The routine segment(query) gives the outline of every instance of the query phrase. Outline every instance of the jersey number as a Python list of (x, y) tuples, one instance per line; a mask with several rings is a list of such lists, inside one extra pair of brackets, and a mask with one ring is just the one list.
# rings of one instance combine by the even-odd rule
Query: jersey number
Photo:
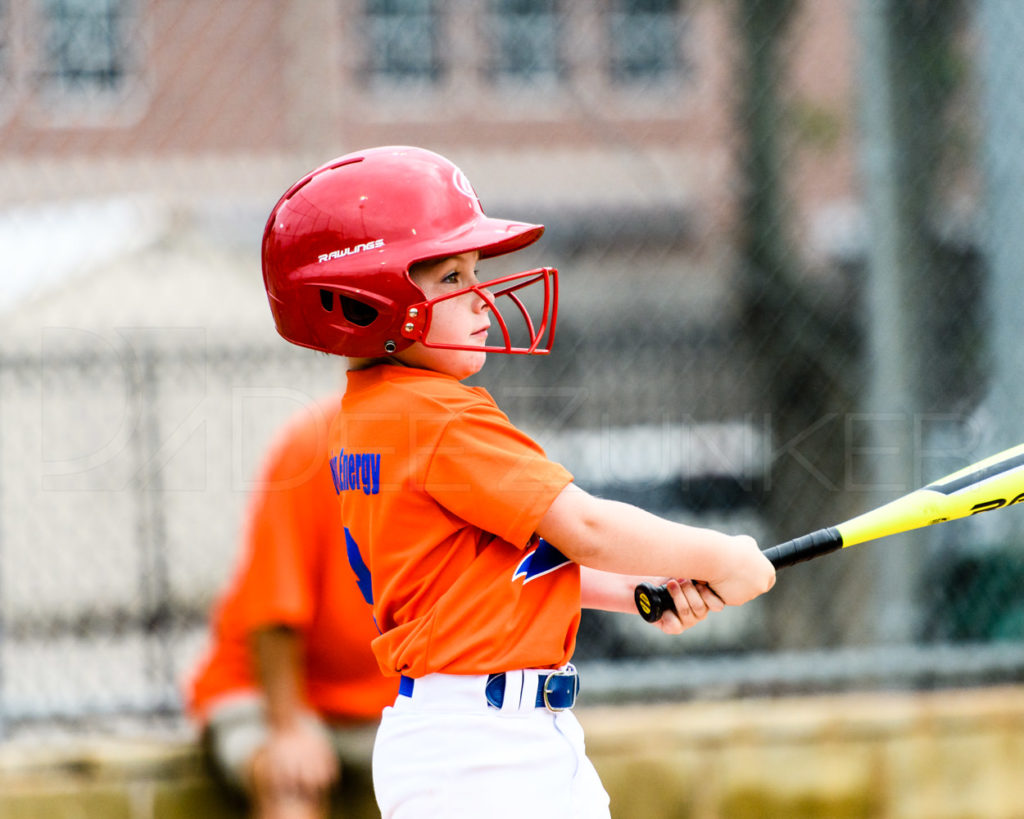
[(358, 545), (347, 527), (344, 528), (348, 561), (356, 577), (358, 587), (366, 603), (373, 605), (372, 582), (370, 572), (360, 553)]

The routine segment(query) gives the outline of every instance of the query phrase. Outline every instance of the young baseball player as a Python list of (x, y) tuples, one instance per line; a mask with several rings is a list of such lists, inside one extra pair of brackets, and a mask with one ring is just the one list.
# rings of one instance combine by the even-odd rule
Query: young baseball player
[[(512, 424), (485, 390), (461, 383), (483, 367), (487, 353), (541, 353), (549, 351), (557, 310), (557, 271), (547, 268), (479, 282), (477, 261), (513, 252), (537, 240), (544, 227), (487, 217), (462, 171), (437, 154), (413, 147), (382, 147), (342, 156), (307, 175), (288, 190), (270, 214), (263, 240), (264, 281), (279, 334), (293, 343), (352, 359), (341, 410), (331, 434), (331, 462), (349, 560), (381, 632), (371, 645), (383, 672), (400, 677), (399, 696), (382, 717), (373, 758), (375, 792), (384, 817), (543, 816), (608, 817), (608, 798), (585, 752), (581, 728), (571, 712), (580, 683), (571, 662), (582, 606), (631, 613), (634, 585), (641, 579), (668, 582), (678, 613), (666, 613), (658, 624), (665, 632), (680, 632), (724, 605), (740, 605), (772, 587), (775, 571), (753, 540), (671, 522), (629, 505), (593, 497), (574, 484), (571, 474)], [(527, 286), (544, 291), (541, 315), (532, 317), (521, 295)], [(509, 316), (518, 316), (527, 340), (515, 344)]]
[(398, 679), (383, 677), (369, 647), (376, 634), (369, 608), (355, 584), (347, 561), (344, 535), (337, 523), (337, 505), (328, 458), (327, 434), (340, 405), (338, 396), (300, 410), (278, 433), (265, 459), (248, 506), (238, 569), (216, 607), (209, 649), (197, 667), (186, 692), (189, 711), (202, 728), (209, 758), (220, 777), (249, 799), (253, 816), (263, 819), (313, 819), (326, 816), (331, 787), (343, 774), (342, 763), (366, 742), (359, 734), (375, 729), (382, 709), (395, 700)]

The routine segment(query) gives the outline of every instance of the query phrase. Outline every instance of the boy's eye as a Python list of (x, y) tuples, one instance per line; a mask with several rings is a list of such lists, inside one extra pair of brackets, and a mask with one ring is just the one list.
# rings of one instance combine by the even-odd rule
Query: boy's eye
[(457, 283), (458, 281), (459, 275), (458, 271), (450, 271), (442, 280), (443, 283)]

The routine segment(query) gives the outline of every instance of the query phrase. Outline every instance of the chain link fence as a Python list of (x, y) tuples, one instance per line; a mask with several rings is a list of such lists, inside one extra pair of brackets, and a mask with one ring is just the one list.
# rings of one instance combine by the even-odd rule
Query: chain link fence
[[(181, 714), (180, 686), (205, 647), (208, 611), (235, 562), (243, 502), (269, 439), (288, 415), (339, 388), (340, 362), (288, 346), (275, 336), (259, 278), (261, 224), (280, 191), (312, 165), (365, 144), (414, 143), (438, 149), (464, 167), (490, 213), (546, 223), (540, 243), (484, 269), (497, 273), (547, 264), (562, 270), (562, 300), (554, 354), (544, 359), (494, 356), (475, 380), (589, 490), (692, 523), (753, 534), (766, 546), (848, 518), (1019, 441), (1021, 276), (1024, 155), (1023, 9), (1005, 0), (918, 3), (790, 0), (601, 0), (227, 2), (8, 0), (0, 3), (0, 166), (9, 182), (1, 196), (0, 351), (0, 733)], [(1018, 681), (1024, 671), (1024, 548), (1020, 510), (1010, 509), (864, 545), (781, 573), (772, 593), (670, 639), (633, 617), (586, 612), (577, 653), (590, 701)]]

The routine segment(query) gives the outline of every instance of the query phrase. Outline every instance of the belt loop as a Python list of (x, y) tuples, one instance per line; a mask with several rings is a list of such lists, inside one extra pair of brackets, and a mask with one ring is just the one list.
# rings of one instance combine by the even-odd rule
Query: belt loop
[(525, 681), (525, 672), (521, 670), (505, 672), (505, 691), (501, 709), (503, 713), (513, 712), (521, 710), (523, 697), (523, 692)]

